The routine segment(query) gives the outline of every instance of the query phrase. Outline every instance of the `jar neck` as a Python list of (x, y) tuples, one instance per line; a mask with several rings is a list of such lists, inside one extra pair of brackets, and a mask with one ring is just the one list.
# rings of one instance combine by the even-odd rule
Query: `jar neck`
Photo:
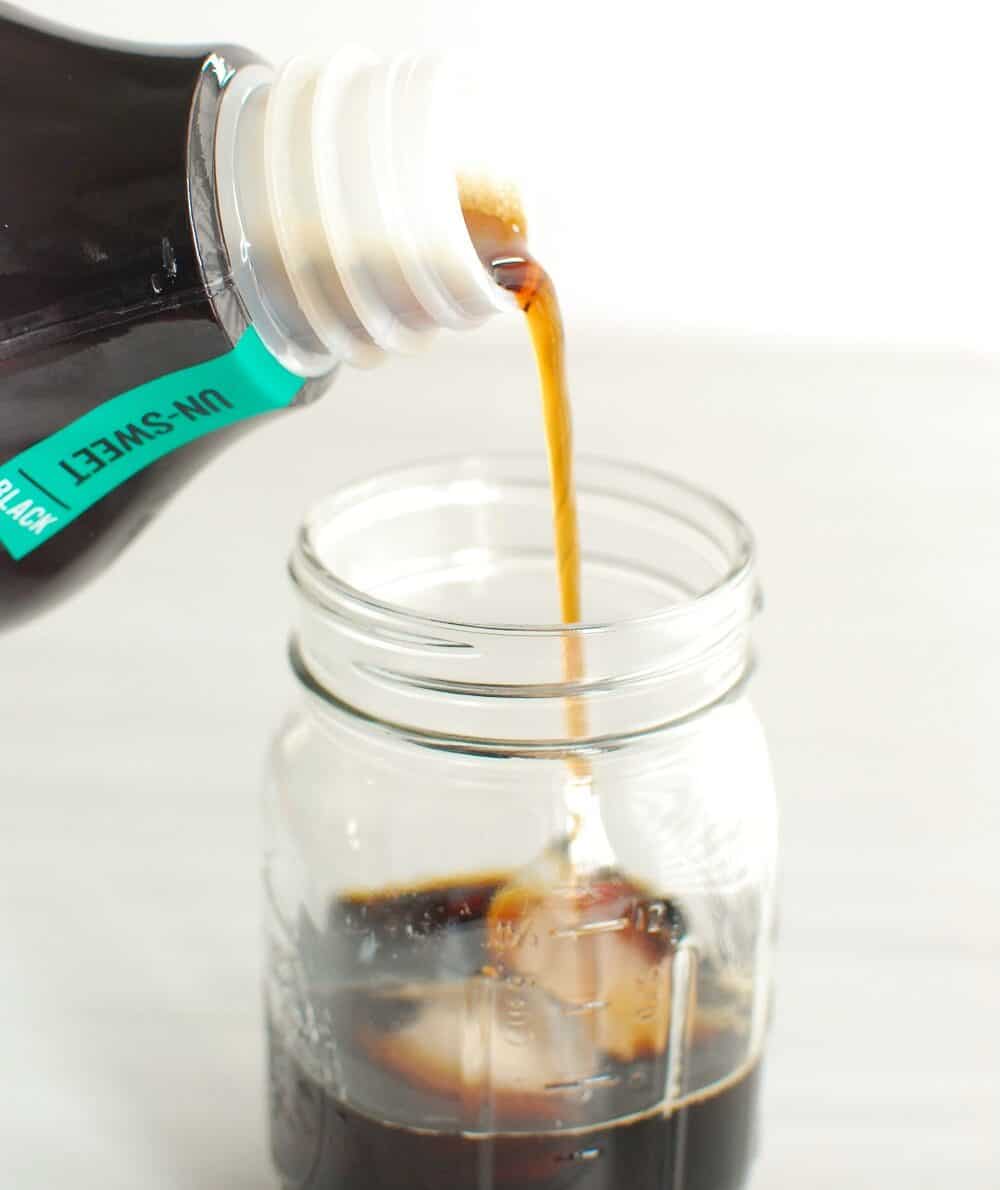
[[(748, 676), (751, 659), (751, 624), (758, 599), (749, 538), (741, 522), (712, 498), (671, 480), (604, 463), (582, 462), (578, 477), (585, 558), (583, 581), (614, 603), (650, 609), (629, 619), (573, 626), (463, 623), (387, 601), (381, 593), (409, 591), (421, 607), (440, 607), (435, 588), (451, 588), (446, 598), (461, 607), (491, 583), (520, 600), (515, 582), (548, 534), (548, 521), (537, 512), (548, 496), (544, 464), (524, 460), (470, 461), (400, 474), (346, 491), (315, 511), (302, 533), (290, 567), (299, 600), (292, 662), (318, 713), (337, 712), (457, 750), (532, 753), (610, 748), (689, 719), (735, 694)], [(583, 662), (578, 681), (564, 680), (567, 640)], [(583, 711), (584, 736), (572, 736), (567, 726), (570, 699)], [(669, 588), (676, 596), (667, 607), (657, 602)]]
[(278, 72), (259, 64), (241, 68), (227, 84), (216, 135), (216, 177), (221, 220), (236, 284), (250, 319), (273, 354), (291, 370), (307, 377), (325, 374), (342, 361), (364, 366), (378, 362), (385, 353), (414, 350), (438, 328), (467, 329), (512, 304), (482, 266), (462, 217), (457, 181), (461, 168), (448, 141), (446, 74), (438, 57), (416, 54), (385, 61), (348, 47), (329, 59), (295, 58)]

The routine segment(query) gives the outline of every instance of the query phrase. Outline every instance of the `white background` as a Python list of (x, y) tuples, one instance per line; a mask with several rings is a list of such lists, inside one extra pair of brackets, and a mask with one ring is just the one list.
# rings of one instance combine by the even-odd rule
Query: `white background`
[[(87, 22), (117, 36), (244, 41), (275, 58), (349, 37), (383, 49), (439, 40), (532, 42), (561, 54), (552, 86), (568, 148), (536, 150), (547, 244), (570, 308), (571, 363), (579, 448), (671, 469), (713, 488), (743, 511), (758, 534), (767, 608), (760, 622), (756, 696), (772, 742), (784, 813), (785, 893), (778, 1009), (768, 1071), (766, 1140), (758, 1185), (769, 1190), (932, 1190), (996, 1185), (1000, 996), (997, 719), (1000, 366), (991, 353), (998, 329), (995, 28), (985, 4), (818, 3), (535, 5), (330, 3), (120, 5), (92, 0)], [(381, 467), (454, 450), (538, 447), (541, 424), (523, 329), (512, 321), (369, 374), (347, 373), (319, 406), (257, 430), (190, 485), (112, 571), (60, 611), (0, 641), (0, 1178), (1, 1190), (266, 1190), (257, 909), (257, 794), (266, 742), (294, 696), (282, 653), (290, 609), (282, 563), (303, 507), (333, 486)], [(515, 92), (532, 71), (517, 57), (496, 77)], [(82, 21), (83, 5), (48, 2), (37, 10)]]
[[(560, 277), (566, 305), (577, 320), (841, 339), (879, 340), (996, 349), (1000, 344), (1000, 156), (997, 152), (1000, 78), (996, 65), (1000, 12), (991, 0), (836, 0), (701, 0), (487, 0), (179, 0), (126, 4), (119, 0), (34, 0), (34, 11), (109, 34), (161, 41), (217, 41), (246, 44), (274, 62), (356, 41), (386, 53), (423, 45), (463, 47), (481, 54), (484, 86), (503, 96), (526, 138), (524, 165), (535, 199), (533, 214), (550, 268)], [(525, 97), (537, 90), (543, 100), (530, 109)]]

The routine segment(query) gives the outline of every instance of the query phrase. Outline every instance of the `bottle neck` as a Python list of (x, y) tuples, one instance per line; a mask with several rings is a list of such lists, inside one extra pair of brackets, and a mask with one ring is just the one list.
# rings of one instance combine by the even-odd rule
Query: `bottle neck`
[(437, 328), (469, 329), (512, 303), (485, 271), (465, 225), (457, 185), (458, 168), (446, 139), (448, 124), (440, 60), (423, 54), (381, 61), (355, 49), (344, 49), (331, 59), (295, 58), (279, 72), (258, 64), (241, 69), (228, 83), (216, 134), (216, 177), (221, 221), (236, 286), (250, 319), (270, 350), (287, 368), (303, 376), (321, 376), (343, 362), (370, 366), (388, 353), (416, 350)]

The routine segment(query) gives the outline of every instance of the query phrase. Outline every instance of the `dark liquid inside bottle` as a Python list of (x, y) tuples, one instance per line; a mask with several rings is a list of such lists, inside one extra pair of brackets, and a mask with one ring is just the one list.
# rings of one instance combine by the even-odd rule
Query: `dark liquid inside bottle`
[[(511, 994), (511, 984), (476, 983), (494, 960), (490, 915), (497, 893), (510, 885), (510, 876), (475, 884), (451, 884), (337, 902), (322, 933), (303, 915), (297, 944), (299, 960), (313, 989), (308, 1013), (288, 1013), (283, 998), (280, 959), (273, 974), (270, 1035), (272, 1150), (286, 1190), (739, 1190), (748, 1175), (756, 1140), (760, 1065), (735, 1062), (724, 1032), (694, 1030), (692, 1061), (697, 1081), (710, 1087), (668, 1108), (650, 1107), (664, 1078), (665, 1053), (640, 1049), (628, 1058), (607, 1056), (588, 1088), (574, 1087), (557, 1073), (581, 1020), (545, 996), (552, 1044), (539, 1043), (539, 1032), (522, 1046), (495, 1045), (496, 1022), (480, 997)], [(474, 1054), (481, 1045), (492, 1046), (492, 1060), (478, 1068)], [(670, 936), (684, 933), (680, 915), (669, 906)], [(330, 1077), (308, 1068), (303, 1052), (318, 1058)], [(633, 918), (643, 921), (644, 896), (634, 893)], [(290, 1020), (309, 1026), (297, 1039), (289, 1032)], [(624, 945), (648, 946), (648, 938), (635, 933)]]
[[(75, 41), (7, 19), (0, 4), (0, 300), (0, 464), (119, 394), (171, 372), (218, 357), (232, 348), (231, 336), (220, 323), (218, 294), (210, 292), (191, 226), (189, 169), (193, 103), (205, 70), (206, 54), (135, 53)], [(140, 472), (22, 560), (16, 561), (0, 546), (0, 630), (41, 610), (107, 565), (219, 443), (217, 435), (187, 447)]]

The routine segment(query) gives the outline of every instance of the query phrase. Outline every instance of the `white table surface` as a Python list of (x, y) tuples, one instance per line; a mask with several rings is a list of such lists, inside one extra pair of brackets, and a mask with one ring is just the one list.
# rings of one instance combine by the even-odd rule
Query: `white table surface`
[[(972, 358), (779, 348), (666, 338), (577, 340), (573, 353), (579, 448), (670, 468), (713, 488), (744, 512), (757, 531), (768, 606), (760, 624), (757, 699), (770, 733), (784, 811), (784, 916), (778, 1009), (767, 1076), (765, 1144), (756, 1186), (773, 1190), (1000, 1186), (1000, 1027), (998, 724), (995, 675), (1000, 661), (1000, 366)], [(443, 340), (425, 357), (346, 376), (317, 408), (256, 432), (191, 485), (113, 571), (69, 606), (0, 642), (0, 1188), (19, 1190), (262, 1190), (273, 1185), (266, 1158), (258, 984), (257, 807), (263, 752), (293, 692), (283, 656), (288, 610), (283, 561), (299, 513), (315, 495), (379, 467), (448, 452), (540, 445), (528, 347), (487, 333), (471, 341)]]

